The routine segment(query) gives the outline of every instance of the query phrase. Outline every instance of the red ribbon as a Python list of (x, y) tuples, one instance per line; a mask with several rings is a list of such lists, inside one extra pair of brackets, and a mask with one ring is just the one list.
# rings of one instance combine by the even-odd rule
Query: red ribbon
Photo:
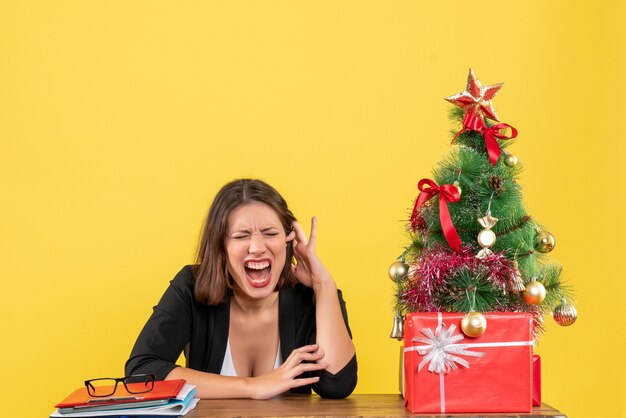
[(461, 241), (455, 228), (450, 215), (448, 207), (448, 202), (452, 203), (460, 201), (460, 194), (457, 187), (450, 184), (445, 184), (439, 187), (433, 180), (427, 179), (421, 179), (418, 184), (418, 188), (420, 192), (414, 206), (410, 221), (414, 232), (415, 231), (419, 208), (435, 195), (439, 194), (439, 204), (440, 220), (445, 238), (452, 249), (456, 252), (460, 252)]
[(463, 128), (462, 132), (466, 130), (471, 130), (481, 132), (487, 127), (484, 121), (484, 117), (478, 112), (477, 112), (475, 108), (470, 108), (465, 112), (462, 124)]
[[(492, 126), (484, 131), (484, 137), (490, 161), (493, 167), (495, 166), (497, 161), (501, 154), (501, 149), (496, 139), (512, 139), (517, 137), (517, 130), (513, 127), (505, 123), (501, 123)], [(511, 129), (511, 134), (512, 135), (508, 136), (499, 130), (509, 128)]]
[[(497, 161), (501, 154), (501, 149), (496, 139), (512, 139), (517, 137), (517, 130), (509, 124), (502, 123), (489, 127), (485, 124), (483, 116), (472, 108), (470, 108), (465, 112), (462, 124), (463, 128), (455, 136), (453, 140), (466, 131), (475, 131), (483, 134), (485, 140), (490, 162), (494, 166), (496, 165)], [(505, 128), (511, 128), (511, 135), (509, 136), (499, 131)]]

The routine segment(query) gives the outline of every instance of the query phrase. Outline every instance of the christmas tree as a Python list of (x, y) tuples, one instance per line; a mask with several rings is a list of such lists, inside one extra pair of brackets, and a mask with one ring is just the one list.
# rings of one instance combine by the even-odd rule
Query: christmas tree
[(561, 284), (562, 267), (545, 259), (555, 245), (555, 239), (523, 206), (521, 188), (517, 180), (521, 170), (517, 157), (507, 151), (517, 136), (517, 129), (500, 121), (491, 101), (503, 84), (483, 86), (470, 68), (466, 90), (445, 99), (455, 105), (449, 116), (459, 126), (453, 133), (452, 149), (433, 171), (433, 179), (424, 178), (417, 183), (419, 191), (407, 227), (411, 242), (399, 259), (390, 266), (389, 275), (397, 283), (396, 316), (392, 338), (402, 338), (402, 312), (468, 312), (462, 330), (469, 336), (479, 336), (487, 326), (480, 312), (528, 312), (533, 316), (535, 339), (543, 330), (542, 324), (546, 315), (552, 313), (559, 325), (572, 325), (577, 315), (567, 288)]

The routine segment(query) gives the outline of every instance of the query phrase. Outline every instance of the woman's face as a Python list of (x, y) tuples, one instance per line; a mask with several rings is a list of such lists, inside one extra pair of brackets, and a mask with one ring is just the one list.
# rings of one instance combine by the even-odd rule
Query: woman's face
[(286, 236), (281, 222), (276, 212), (269, 206), (260, 202), (254, 202), (240, 206), (232, 211), (228, 218), (228, 230), (225, 243), (228, 261), (228, 269), (235, 282), (235, 291), (239, 290), (249, 297), (257, 299), (266, 297), (274, 291), (286, 260)]

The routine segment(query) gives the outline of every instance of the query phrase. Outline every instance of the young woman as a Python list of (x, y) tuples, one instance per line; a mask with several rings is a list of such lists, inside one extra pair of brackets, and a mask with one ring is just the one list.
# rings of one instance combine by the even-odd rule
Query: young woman
[[(126, 374), (155, 374), (158, 379), (183, 379), (195, 385), (201, 398), (244, 398), (267, 399), (289, 390), (294, 393), (310, 393), (311, 388), (322, 397), (343, 398), (351, 393), (357, 383), (357, 363), (348, 323), (345, 305), (332, 277), (315, 253), (316, 221), (312, 218), (310, 235), (308, 239), (280, 194), (272, 187), (260, 180), (241, 179), (227, 184), (219, 191), (210, 208), (199, 247), (196, 265), (184, 267), (172, 281), (139, 336), (126, 365)], [(184, 350), (187, 367), (176, 366), (175, 362)]]

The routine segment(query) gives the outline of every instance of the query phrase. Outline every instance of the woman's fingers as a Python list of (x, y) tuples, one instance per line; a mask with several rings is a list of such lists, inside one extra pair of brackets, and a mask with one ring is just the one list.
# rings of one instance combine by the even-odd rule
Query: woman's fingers
[(296, 353), (313, 352), (317, 351), (319, 347), (318, 344), (311, 344), (303, 346), (297, 348), (292, 351), (292, 353)]
[(292, 229), (290, 233), (286, 235), (286, 243), (287, 243), (291, 241), (296, 237), (296, 233), (295, 230)]
[(288, 358), (288, 360), (302, 353), (312, 353), (318, 350), (319, 346), (316, 344), (310, 344), (312, 345), (307, 345), (294, 349), (291, 353)]
[(298, 222), (294, 220), (293, 225), (294, 230), (296, 233), (296, 238), (299, 243), (305, 246), (309, 243), (304, 232), (302, 228)]
[(253, 383), (253, 393), (251, 397), (257, 399), (265, 399), (270, 398), (292, 388), (313, 384), (319, 381), (319, 377), (295, 378), (306, 372), (313, 372), (326, 369), (329, 365), (318, 362), (324, 357), (324, 353), (317, 353), (319, 347), (316, 343), (294, 349), (284, 363), (277, 369), (265, 375), (253, 378), (251, 378)]
[(317, 218), (312, 216), (311, 223), (311, 232), (309, 238), (306, 237), (302, 228), (299, 223), (293, 222), (293, 228), (296, 233), (296, 237), (293, 241), (294, 257), (295, 261), (292, 264), (292, 271), (297, 279), (306, 286), (311, 287), (329, 274), (327, 272), (317, 256), (315, 248), (317, 235)]
[(291, 372), (293, 377), (299, 376), (303, 373), (307, 372), (323, 370), (329, 366), (327, 364), (319, 363), (302, 363), (292, 369)]
[(317, 233), (316, 232), (316, 217), (314, 216), (311, 220), (311, 231), (310, 236), (311, 237), (307, 238), (304, 231), (298, 222), (296, 221), (293, 222), (294, 231), (296, 232), (296, 240), (305, 246), (309, 246), (314, 249), (315, 248), (316, 238)]
[(310, 378), (293, 379), (292, 382), (292, 388), (308, 385), (311, 385), (316, 383), (319, 381), (319, 377), (312, 377)]
[(323, 358), (325, 354), (321, 353), (298, 353), (293, 356), (291, 363), (291, 366), (295, 367), (296, 366), (301, 363), (305, 361), (313, 362), (317, 362)]
[(309, 241), (310, 246), (314, 249), (316, 244), (316, 225), (317, 221), (315, 216), (313, 216), (311, 220), (311, 231)]
[(324, 357), (324, 353), (314, 353), (319, 349), (318, 345), (308, 345), (294, 349), (287, 359), (284, 363), (291, 367), (295, 367), (303, 361), (317, 361)]

